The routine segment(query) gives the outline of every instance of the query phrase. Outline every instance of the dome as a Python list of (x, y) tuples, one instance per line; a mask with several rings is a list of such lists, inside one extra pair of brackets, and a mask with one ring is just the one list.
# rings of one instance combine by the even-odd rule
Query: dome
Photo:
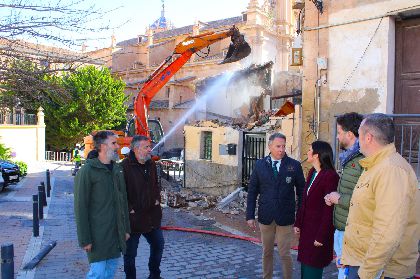
[(164, 14), (164, 1), (162, 0), (162, 7), (161, 16), (155, 21), (150, 26), (150, 28), (154, 30), (155, 29), (166, 29), (168, 28), (168, 24)]

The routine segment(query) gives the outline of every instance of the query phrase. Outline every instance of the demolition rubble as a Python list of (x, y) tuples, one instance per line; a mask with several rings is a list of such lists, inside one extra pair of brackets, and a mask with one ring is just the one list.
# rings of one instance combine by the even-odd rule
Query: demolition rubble
[(189, 189), (183, 188), (179, 191), (169, 188), (165, 188), (161, 193), (161, 203), (165, 206), (195, 211), (216, 210), (225, 214), (238, 215), (246, 211), (246, 203), (247, 193), (241, 189), (234, 198), (228, 201), (228, 203), (221, 205), (223, 202), (223, 197), (218, 197), (194, 192)]

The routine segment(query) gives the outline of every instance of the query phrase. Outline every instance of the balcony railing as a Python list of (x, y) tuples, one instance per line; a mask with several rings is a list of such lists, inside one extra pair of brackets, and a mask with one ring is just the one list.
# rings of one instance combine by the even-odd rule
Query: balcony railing
[(50, 161), (68, 162), (72, 161), (72, 152), (66, 152), (50, 151), (46, 151), (45, 154), (45, 160)]
[(19, 114), (7, 113), (0, 113), (0, 125), (36, 125), (37, 123), (37, 116), (34, 114), (23, 114), (17, 113)]

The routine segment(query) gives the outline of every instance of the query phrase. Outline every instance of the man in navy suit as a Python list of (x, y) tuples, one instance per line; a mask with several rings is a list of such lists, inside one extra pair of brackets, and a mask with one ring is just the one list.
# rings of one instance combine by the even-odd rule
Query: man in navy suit
[(283, 276), (281, 277), (287, 279), (292, 279), (293, 266), (292, 259), (290, 254), (291, 242), (293, 238), (293, 225), (295, 220), (296, 200), (297, 195), (299, 206), (301, 200), (302, 192), (305, 185), (305, 181), (301, 164), (297, 161), (288, 157), (285, 151), (286, 145), (286, 137), (280, 133), (275, 133), (269, 137), (268, 147), (271, 155), (257, 161), (248, 186), (247, 209), (247, 213), (246, 217), (248, 225), (252, 228), (256, 228), (255, 216), (256, 200), (259, 195), (258, 206), (258, 219), (263, 247), (263, 278), (272, 278), (273, 274), (273, 261), (274, 239), (276, 239), (280, 256)]

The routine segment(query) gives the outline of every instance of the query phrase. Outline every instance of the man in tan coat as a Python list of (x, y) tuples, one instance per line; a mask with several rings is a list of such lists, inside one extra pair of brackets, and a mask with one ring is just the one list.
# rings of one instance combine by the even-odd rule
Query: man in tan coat
[(384, 278), (412, 278), (416, 270), (416, 264), (418, 257), (418, 232), (419, 226), (416, 219), (415, 202), (418, 183), (416, 176), (412, 168), (402, 156), (397, 153), (393, 142), (395, 131), (393, 120), (383, 114), (371, 114), (364, 119), (359, 129), (360, 150), (367, 157), (359, 161), (364, 170), (357, 183), (350, 203), (350, 208), (344, 236), (342, 263), (349, 267), (349, 279), (358, 278), (365, 279)]

